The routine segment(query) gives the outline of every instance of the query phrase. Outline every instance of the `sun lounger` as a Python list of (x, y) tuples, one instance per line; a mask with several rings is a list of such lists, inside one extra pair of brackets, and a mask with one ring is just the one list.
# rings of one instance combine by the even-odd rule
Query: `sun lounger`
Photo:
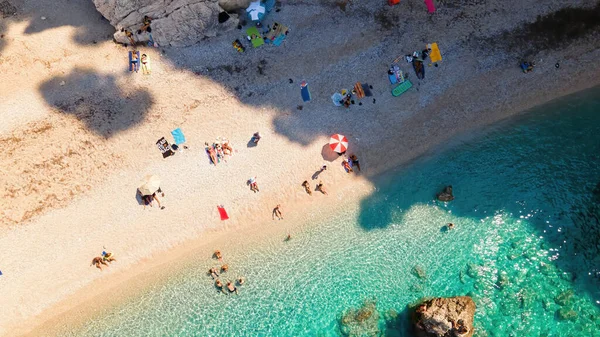
[(392, 91), (392, 95), (396, 97), (400, 96), (401, 95), (405, 92), (412, 87), (412, 83), (408, 80), (405, 80), (404, 82), (395, 87)]
[(250, 37), (251, 44), (252, 44), (254, 48), (256, 48), (264, 44), (264, 40), (256, 27), (249, 27), (246, 32), (248, 37)]
[(365, 94), (363, 90), (362, 86), (360, 82), (356, 82), (354, 88), (354, 93), (358, 99), (364, 98), (365, 96)]

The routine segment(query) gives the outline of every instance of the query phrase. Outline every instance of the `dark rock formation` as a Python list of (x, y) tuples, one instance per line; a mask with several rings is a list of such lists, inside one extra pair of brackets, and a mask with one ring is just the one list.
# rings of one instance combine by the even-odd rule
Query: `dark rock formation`
[(439, 201), (450, 201), (454, 200), (454, 198), (451, 185), (447, 186), (446, 186), (441, 193), (437, 194), (436, 196)]
[(474, 332), (473, 322), (476, 306), (473, 300), (467, 296), (459, 296), (461, 297), (443, 298), (436, 298), (424, 301), (416, 307), (413, 317), (413, 323), (414, 333), (416, 337), (472, 337)]

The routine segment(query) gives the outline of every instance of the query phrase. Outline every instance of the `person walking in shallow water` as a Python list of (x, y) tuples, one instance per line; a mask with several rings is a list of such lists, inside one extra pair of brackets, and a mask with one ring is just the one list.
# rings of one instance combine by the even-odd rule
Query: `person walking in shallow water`
[(283, 217), (281, 210), (281, 205), (279, 204), (273, 209), (272, 216), (273, 220), (274, 220), (276, 216), (280, 221), (281, 219), (282, 221)]

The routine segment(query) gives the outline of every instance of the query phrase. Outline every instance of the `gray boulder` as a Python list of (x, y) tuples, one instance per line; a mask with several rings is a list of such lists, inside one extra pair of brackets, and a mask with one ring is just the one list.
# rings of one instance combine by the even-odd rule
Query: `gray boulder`
[(424, 301), (416, 307), (413, 317), (413, 322), (414, 332), (416, 337), (472, 337), (474, 332), (473, 323), (476, 306), (473, 300), (467, 296), (459, 296), (461, 297), (443, 298), (436, 298)]
[(145, 31), (138, 34), (143, 25), (144, 15), (152, 19), (150, 27), (153, 40), (160, 45), (184, 46), (194, 44), (206, 37), (216, 36), (219, 32), (231, 29), (237, 26), (238, 22), (237, 14), (230, 14), (230, 19), (223, 23), (219, 23), (218, 19), (219, 13), (223, 11), (218, 0), (93, 0), (95, 7), (111, 24), (117, 31), (114, 35), (115, 41), (129, 45), (130, 41), (123, 30), (132, 32), (135, 42), (148, 42), (151, 35)]

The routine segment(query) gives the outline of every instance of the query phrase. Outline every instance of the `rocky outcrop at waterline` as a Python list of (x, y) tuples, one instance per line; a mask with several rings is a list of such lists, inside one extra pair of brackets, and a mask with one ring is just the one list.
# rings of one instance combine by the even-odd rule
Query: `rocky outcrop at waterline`
[[(151, 33), (153, 41), (161, 45), (185, 46), (194, 44), (206, 37), (216, 36), (218, 32), (231, 29), (237, 26), (238, 22), (237, 15), (230, 14), (227, 21), (219, 24), (219, 13), (223, 12), (223, 6), (230, 9), (247, 4), (243, 1), (221, 0), (165, 0), (161, 1), (149, 0), (93, 0), (95, 7), (111, 24), (117, 30), (114, 37), (117, 42), (126, 44), (130, 43), (130, 38), (125, 34), (130, 31), (134, 42), (149, 42)], [(145, 16), (151, 19), (149, 31), (145, 26), (144, 22)]]
[(473, 322), (476, 306), (473, 300), (467, 296), (459, 296), (461, 297), (443, 298), (435, 298), (421, 302), (416, 308), (413, 315), (413, 326), (415, 337), (472, 337), (474, 332)]

